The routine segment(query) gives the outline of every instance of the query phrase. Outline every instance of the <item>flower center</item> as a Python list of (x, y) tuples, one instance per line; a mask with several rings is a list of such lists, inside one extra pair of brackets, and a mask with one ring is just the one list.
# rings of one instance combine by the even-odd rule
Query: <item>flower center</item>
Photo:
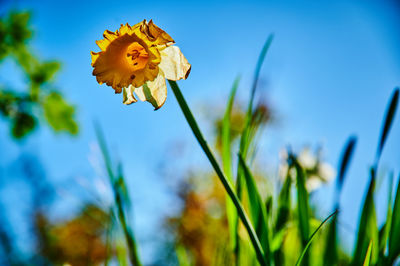
[(126, 57), (128, 61), (129, 65), (133, 66), (134, 70), (134, 71), (144, 69), (148, 61), (149, 57), (149, 55), (145, 48), (142, 46), (137, 42), (134, 42), (128, 46), (126, 54)]

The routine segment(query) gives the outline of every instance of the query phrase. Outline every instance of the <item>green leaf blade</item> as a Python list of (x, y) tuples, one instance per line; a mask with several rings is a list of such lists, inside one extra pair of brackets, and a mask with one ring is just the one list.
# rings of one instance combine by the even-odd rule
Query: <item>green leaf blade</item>
[(378, 145), (376, 154), (375, 165), (377, 165), (383, 150), (383, 148), (387, 139), (387, 137), (391, 128), (397, 108), (399, 95), (399, 88), (395, 88), (390, 101), (386, 112), (382, 129), (381, 134), (380, 140)]
[(372, 241), (372, 254), (371, 261), (374, 265), (378, 258), (378, 250), (379, 248), (378, 243), (379, 235), (374, 199), (375, 179), (373, 178), (374, 174), (372, 168), (370, 182), (363, 206), (359, 224), (358, 229), (356, 245), (353, 257), (353, 264), (358, 265), (362, 264), (366, 255), (369, 243)]
[[(231, 153), (231, 114), (236, 93), (239, 83), (239, 76), (234, 82), (232, 87), (227, 106), (225, 112), (223, 120), (222, 131), (222, 157), (223, 169), (226, 176), (233, 186), (233, 181)], [(230, 235), (230, 244), (232, 249), (236, 249), (235, 248), (237, 244), (238, 234), (237, 230), (238, 218), (236, 210), (234, 204), (227, 194), (226, 196), (226, 210), (229, 229)]]
[(305, 256), (306, 253), (308, 249), (311, 244), (317, 233), (328, 220), (337, 214), (337, 211), (335, 211), (324, 220), (313, 233), (309, 239), (308, 240), (299, 258), (296, 263), (296, 266), (301, 264), (302, 261)]
[(270, 250), (269, 235), (269, 231), (266, 219), (266, 211), (260, 194), (257, 187), (256, 182), (250, 170), (246, 164), (242, 156), (239, 154), (239, 162), (244, 172), (245, 183), (247, 194), (249, 198), (250, 212), (253, 223), (262, 246), (267, 260), (268, 262), (270, 259)]
[(391, 225), (389, 236), (389, 261), (393, 263), (400, 254), (400, 240), (399, 242), (400, 236), (400, 178), (399, 176), (395, 199), (393, 210)]

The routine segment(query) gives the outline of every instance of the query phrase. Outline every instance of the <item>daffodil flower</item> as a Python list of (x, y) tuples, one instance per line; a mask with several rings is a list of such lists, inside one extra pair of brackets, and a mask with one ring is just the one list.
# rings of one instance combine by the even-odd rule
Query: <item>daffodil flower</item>
[(104, 39), (95, 42), (101, 50), (100, 52), (91, 52), (92, 58), (93, 74), (96, 78), (99, 84), (106, 84), (114, 89), (116, 94), (123, 92), (123, 103), (126, 104), (137, 102), (136, 97), (143, 101), (148, 101), (158, 110), (165, 102), (167, 94), (167, 88), (165, 79), (174, 80), (186, 79), (190, 72), (191, 66), (178, 47), (173, 45), (175, 42), (167, 33), (155, 25), (150, 19), (149, 23), (145, 20), (133, 26), (127, 25), (121, 25), (120, 29), (114, 32), (106, 30), (103, 35)]

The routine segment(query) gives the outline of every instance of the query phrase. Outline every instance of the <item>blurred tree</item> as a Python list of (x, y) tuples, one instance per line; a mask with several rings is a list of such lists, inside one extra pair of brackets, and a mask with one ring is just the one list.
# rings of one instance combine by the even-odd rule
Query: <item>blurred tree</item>
[[(29, 42), (34, 34), (30, 25), (30, 12), (9, 11), (0, 15), (0, 66), (7, 67), (10, 62), (14, 62), (23, 75), (23, 81), (12, 80), (11, 84), (4, 82), (0, 83), (0, 114), (9, 125), (11, 135), (13, 139), (21, 139), (26, 137), (38, 127), (40, 121), (44, 121), (55, 132), (65, 132), (75, 136), (78, 132), (78, 125), (75, 118), (75, 108), (68, 103), (52, 82), (61, 65), (58, 61), (41, 61), (32, 53)], [(24, 156), (23, 151), (21, 156), (16, 161), (11, 175), (0, 173), (0, 189), (5, 190), (8, 185), (18, 179), (29, 186), (33, 196), (31, 202), (28, 195), (21, 195), (21, 201), (18, 206), (21, 207), (25, 201), (30, 202), (33, 217), (41, 217), (42, 221), (47, 221), (46, 215), (49, 211), (49, 204), (54, 194), (54, 189), (48, 181), (39, 161), (35, 156)], [(27, 236), (18, 232), (14, 221), (7, 217), (6, 206), (0, 202), (0, 265), (36, 265), (40, 254), (28, 254), (20, 249), (17, 243), (19, 239)], [(34, 221), (27, 219), (23, 221), (28, 223), (30, 228), (34, 226)], [(14, 84), (24, 84), (22, 88)], [(17, 75), (12, 75), (11, 78), (17, 77)], [(57, 226), (52, 223), (52, 227)]]
[(43, 213), (37, 212), (35, 216), (35, 225), (39, 241), (39, 252), (43, 258), (47, 258), (47, 263), (51, 265), (60, 265), (68, 263), (75, 266), (94, 265), (98, 265), (106, 260), (107, 256), (107, 246), (104, 239), (109, 223), (110, 216), (96, 205), (87, 204), (80, 213), (71, 219), (63, 222), (55, 223), (51, 223)]
[(49, 126), (56, 132), (66, 132), (75, 136), (78, 132), (78, 125), (75, 119), (75, 108), (68, 103), (63, 97), (61, 93), (54, 87), (53, 80), (60, 67), (59, 61), (41, 61), (33, 55), (28, 45), (32, 35), (32, 31), (29, 24), (30, 17), (30, 13), (26, 12), (11, 11), (7, 16), (0, 17), (0, 64), (4, 62), (7, 57), (13, 59), (22, 71), (27, 80), (26, 84), (27, 88), (21, 92), (7, 84), (0, 84), (0, 113), (5, 119), (9, 121), (12, 136), (17, 139), (21, 139), (30, 133), (38, 126), (38, 122), (43, 116)]

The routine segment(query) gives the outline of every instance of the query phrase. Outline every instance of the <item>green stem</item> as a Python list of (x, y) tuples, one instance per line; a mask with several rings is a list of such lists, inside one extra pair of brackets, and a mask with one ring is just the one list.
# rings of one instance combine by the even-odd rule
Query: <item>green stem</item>
[[(119, 192), (115, 194), (115, 199), (117, 207), (117, 211), (120, 222), (125, 236), (129, 251), (129, 257), (131, 262), (133, 266), (140, 266), (142, 265), (139, 259), (138, 253), (137, 252), (137, 248), (133, 233), (127, 223), (125, 214), (123, 209), (121, 196)], [(116, 187), (114, 190), (120, 189)]]
[(261, 265), (269, 265), (265, 258), (260, 242), (253, 227), (252, 226), (248, 217), (245, 212), (243, 207), (235, 193), (233, 188), (231, 184), (224, 175), (211, 151), (206, 142), (198, 126), (196, 121), (187, 104), (176, 82), (174, 81), (168, 80), (169, 84), (173, 91), (181, 109), (192, 131), (200, 145), (210, 162), (223, 185), (225, 189), (230, 197), (236, 208), (239, 216), (245, 227), (249, 235), (251, 241), (255, 250), (258, 260)]

